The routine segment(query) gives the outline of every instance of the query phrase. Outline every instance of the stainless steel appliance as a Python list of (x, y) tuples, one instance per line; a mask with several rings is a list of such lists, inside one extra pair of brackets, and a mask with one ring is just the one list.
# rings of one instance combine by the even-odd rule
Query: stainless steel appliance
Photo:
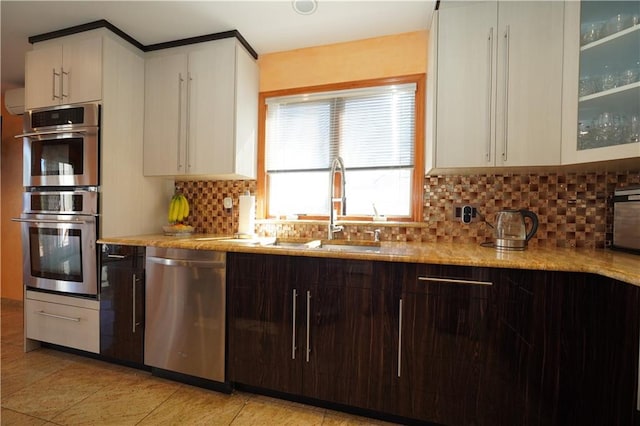
[(12, 220), (22, 223), (23, 267), (23, 278), (27, 289), (48, 290), (73, 295), (97, 298), (98, 291), (97, 282), (97, 258), (96, 243), (97, 233), (98, 193), (90, 190), (43, 190), (26, 191), (23, 196), (23, 212), (20, 217)]
[(23, 178), (25, 187), (62, 187), (95, 186), (99, 185), (99, 133), (100, 109), (98, 104), (80, 104), (76, 105), (67, 105), (27, 111), (24, 116), (23, 134), (16, 136), (23, 138), (24, 153)]
[(225, 252), (149, 247), (146, 254), (145, 339), (144, 364), (163, 370), (225, 383), (225, 361), (226, 257)]
[(626, 249), (640, 252), (640, 186), (621, 188), (614, 190), (614, 211), (613, 234), (613, 247), (616, 248)]
[[(496, 239), (495, 244), (496, 248), (502, 250), (525, 250), (528, 241), (536, 234), (538, 227), (538, 218), (536, 214), (528, 210), (522, 209), (521, 210), (514, 209), (510, 210), (504, 210), (497, 213), (496, 218), (495, 235)], [(531, 222), (531, 226), (528, 233), (524, 218), (528, 218)]]

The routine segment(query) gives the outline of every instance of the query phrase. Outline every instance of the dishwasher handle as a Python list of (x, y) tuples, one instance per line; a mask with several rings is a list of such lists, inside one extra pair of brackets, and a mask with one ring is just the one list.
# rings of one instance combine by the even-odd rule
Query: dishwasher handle
[(226, 263), (225, 262), (206, 260), (198, 260), (176, 259), (159, 257), (151, 256), (147, 256), (146, 259), (149, 262), (166, 266), (191, 267), (196, 267), (218, 269), (222, 269), (226, 267)]

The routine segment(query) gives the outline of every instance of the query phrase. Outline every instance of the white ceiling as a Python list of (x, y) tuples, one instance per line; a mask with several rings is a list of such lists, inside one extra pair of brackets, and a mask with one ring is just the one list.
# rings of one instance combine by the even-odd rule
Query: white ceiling
[(235, 1), (55, 1), (23, 1), (0, 0), (1, 30), (1, 78), (2, 92), (10, 88), (24, 85), (24, 53), (31, 48), (28, 37), (98, 20), (105, 19), (141, 43), (147, 45), (237, 29), (259, 55), (267, 53), (362, 39), (385, 35), (428, 29), (436, 0), (318, 0), (317, 11), (310, 15), (300, 15), (294, 11), (291, 0)]

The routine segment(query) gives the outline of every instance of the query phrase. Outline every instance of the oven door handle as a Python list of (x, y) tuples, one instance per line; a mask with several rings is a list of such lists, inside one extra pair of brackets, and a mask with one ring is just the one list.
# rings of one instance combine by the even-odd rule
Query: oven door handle
[(32, 219), (16, 218), (12, 218), (11, 221), (25, 223), (38, 223), (61, 224), (87, 224), (88, 222), (84, 220), (72, 220), (64, 221), (66, 220), (43, 219)]
[(51, 135), (55, 135), (68, 134), (71, 136), (83, 136), (88, 133), (96, 133), (98, 129), (89, 127), (87, 128), (77, 128), (65, 130), (56, 130), (37, 132), (29, 132), (21, 134), (15, 136), (16, 139), (24, 137), (34, 137)]

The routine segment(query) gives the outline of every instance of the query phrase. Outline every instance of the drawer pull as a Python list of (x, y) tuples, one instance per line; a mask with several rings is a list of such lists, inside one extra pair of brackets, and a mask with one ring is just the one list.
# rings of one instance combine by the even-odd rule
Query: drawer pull
[(37, 311), (36, 313), (40, 315), (55, 318), (71, 321), (76, 322), (80, 322), (80, 318), (76, 318), (59, 315), (48, 313), (44, 311)]
[(460, 284), (481, 285), (486, 285), (490, 286), (494, 284), (492, 282), (484, 281), (465, 280), (457, 279), (442, 278), (424, 277), (418, 277), (418, 281), (438, 282), (445, 283)]
[(107, 257), (111, 259), (126, 259), (127, 256), (125, 255), (112, 254), (108, 254)]

